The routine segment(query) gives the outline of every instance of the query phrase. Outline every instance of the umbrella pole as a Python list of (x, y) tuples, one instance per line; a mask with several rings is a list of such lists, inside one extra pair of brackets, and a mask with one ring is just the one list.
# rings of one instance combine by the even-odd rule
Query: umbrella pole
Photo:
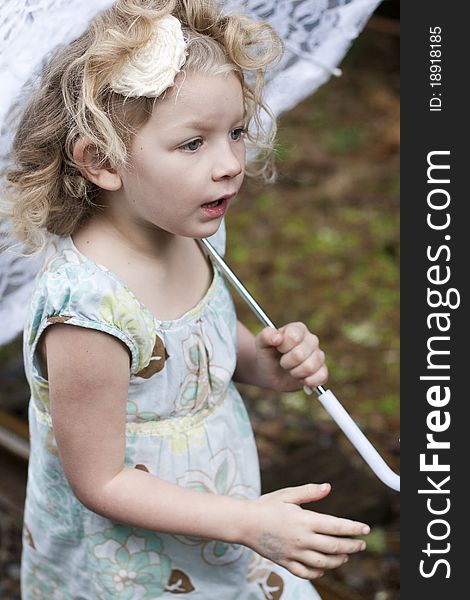
[[(312, 388), (304, 386), (304, 391), (310, 395), (314, 392), (318, 395), (318, 398), (326, 410), (339, 426), (379, 479), (392, 489), (400, 491), (400, 477), (391, 470), (335, 396), (332, 391), (319, 386)], [(277, 328), (236, 276), (224, 260), (207, 239), (200, 239), (199, 243), (204, 248), (211, 259), (247, 304), (262, 324), (268, 327)]]

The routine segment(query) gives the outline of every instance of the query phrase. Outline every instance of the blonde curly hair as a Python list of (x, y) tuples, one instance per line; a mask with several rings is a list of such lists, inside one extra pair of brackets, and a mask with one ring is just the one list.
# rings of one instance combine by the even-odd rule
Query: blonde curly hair
[[(143, 47), (151, 38), (155, 21), (165, 15), (172, 14), (181, 22), (186, 40), (188, 57), (181, 71), (211, 74), (233, 71), (241, 81), (249, 131), (247, 141), (257, 152), (257, 159), (247, 168), (247, 175), (259, 176), (268, 182), (274, 178), (273, 146), (276, 129), (274, 117), (262, 99), (265, 69), (281, 55), (282, 41), (268, 24), (254, 21), (246, 16), (223, 15), (215, 0), (118, 0), (112, 7), (98, 16), (81, 37), (55, 54), (44, 70), (39, 89), (30, 100), (19, 125), (13, 145), (13, 166), (7, 170), (5, 191), (8, 207), (4, 212), (12, 223), (12, 233), (33, 252), (41, 250), (47, 242), (47, 232), (63, 236), (73, 234), (98, 208), (100, 189), (83, 175), (73, 159), (73, 150), (78, 140), (85, 138), (94, 145), (101, 160), (118, 168), (127, 165), (129, 147), (134, 135), (150, 118), (155, 98), (127, 98), (112, 91), (111, 83), (130, 55)], [(260, 123), (263, 111), (269, 116), (270, 127), (266, 132)]]

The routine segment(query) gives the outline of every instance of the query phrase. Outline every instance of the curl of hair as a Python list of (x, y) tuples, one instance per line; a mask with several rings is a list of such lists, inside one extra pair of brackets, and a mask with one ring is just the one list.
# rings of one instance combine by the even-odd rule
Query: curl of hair
[[(257, 152), (257, 158), (247, 170), (247, 174), (269, 181), (274, 178), (273, 146), (276, 129), (275, 119), (262, 99), (265, 69), (281, 55), (282, 41), (268, 24), (255, 21), (245, 16), (223, 15), (215, 0), (118, 0), (112, 7), (98, 16), (83, 35), (68, 46), (57, 51), (43, 71), (40, 87), (30, 100), (20, 122), (13, 145), (13, 165), (7, 170), (5, 192), (8, 207), (2, 212), (12, 221), (12, 233), (33, 252), (41, 250), (48, 241), (47, 232), (61, 236), (72, 235), (99, 207), (100, 189), (83, 175), (73, 158), (74, 147), (81, 138), (96, 148), (98, 159), (119, 168), (128, 165), (128, 151), (133, 136), (150, 118), (155, 98), (126, 98), (112, 91), (110, 83), (132, 53), (143, 47), (151, 37), (155, 20), (167, 14), (173, 14), (181, 21), (188, 44), (188, 56), (182, 71), (215, 74), (232, 71), (240, 78), (249, 128), (248, 142)], [(266, 132), (261, 125), (263, 111), (267, 113), (270, 126)]]

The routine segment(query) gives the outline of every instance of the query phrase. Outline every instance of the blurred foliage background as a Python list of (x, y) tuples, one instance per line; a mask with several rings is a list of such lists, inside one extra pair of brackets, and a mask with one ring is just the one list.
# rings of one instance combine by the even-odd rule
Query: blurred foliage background
[[(319, 336), (327, 357), (331, 388), (394, 470), (399, 471), (399, 65), (398, 0), (384, 1), (375, 17), (353, 45), (342, 66), (344, 76), (333, 80), (281, 118), (277, 152), (279, 176), (276, 185), (266, 186), (247, 180), (227, 219), (228, 239), (227, 260), (274, 322), (280, 325), (292, 321), (302, 320)], [(372, 473), (316, 400), (301, 393), (280, 395), (242, 385), (256, 435), (265, 492), (285, 486), (328, 481), (334, 487), (329, 497), (309, 507), (315, 510), (365, 521), (373, 527), (366, 552), (353, 556), (347, 564), (314, 582), (324, 600), (395, 600), (399, 598), (399, 495), (385, 487)], [(21, 544), (21, 513), (26, 463), (4, 461), (0, 455), (0, 473), (9, 501), (0, 492), (0, 598), (19, 599), (19, 559)], [(22, 369), (21, 340), (0, 349), (0, 413), (26, 423), (28, 392)], [(247, 307), (236, 298), (240, 318), (255, 332), (260, 326)], [(395, 20), (381, 20), (385, 14)]]
[[(279, 325), (296, 320), (304, 321), (319, 337), (327, 356), (330, 377), (328, 385), (391, 466), (399, 472), (399, 137), (399, 40), (397, 22), (386, 22), (378, 18), (356, 40), (342, 65), (343, 77), (333, 80), (280, 119), (277, 156), (279, 174), (277, 184), (268, 187), (248, 180), (227, 218), (228, 239), (227, 260), (273, 321)], [(397, 495), (378, 481), (315, 398), (300, 393), (280, 395), (244, 386), (243, 391), (252, 418), (260, 454), (264, 491), (310, 482), (330, 481), (334, 487), (330, 497), (310, 508), (341, 516), (363, 520), (373, 526), (366, 553), (353, 557), (343, 568), (329, 573), (315, 583), (325, 600), (390, 600), (398, 598), (399, 507)], [(236, 298), (240, 318), (255, 332), (261, 327), (249, 309)]]

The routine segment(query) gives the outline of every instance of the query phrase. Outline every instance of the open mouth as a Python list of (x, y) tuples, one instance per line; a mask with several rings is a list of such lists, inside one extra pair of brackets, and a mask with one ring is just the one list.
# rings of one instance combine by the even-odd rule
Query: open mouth
[(225, 203), (225, 199), (222, 198), (209, 203), (206, 203), (201, 206), (204, 208), (216, 208), (220, 206), (224, 201)]
[(228, 208), (229, 202), (229, 197), (224, 197), (217, 200), (203, 204), (201, 208), (204, 214), (210, 218), (218, 218), (224, 215)]

